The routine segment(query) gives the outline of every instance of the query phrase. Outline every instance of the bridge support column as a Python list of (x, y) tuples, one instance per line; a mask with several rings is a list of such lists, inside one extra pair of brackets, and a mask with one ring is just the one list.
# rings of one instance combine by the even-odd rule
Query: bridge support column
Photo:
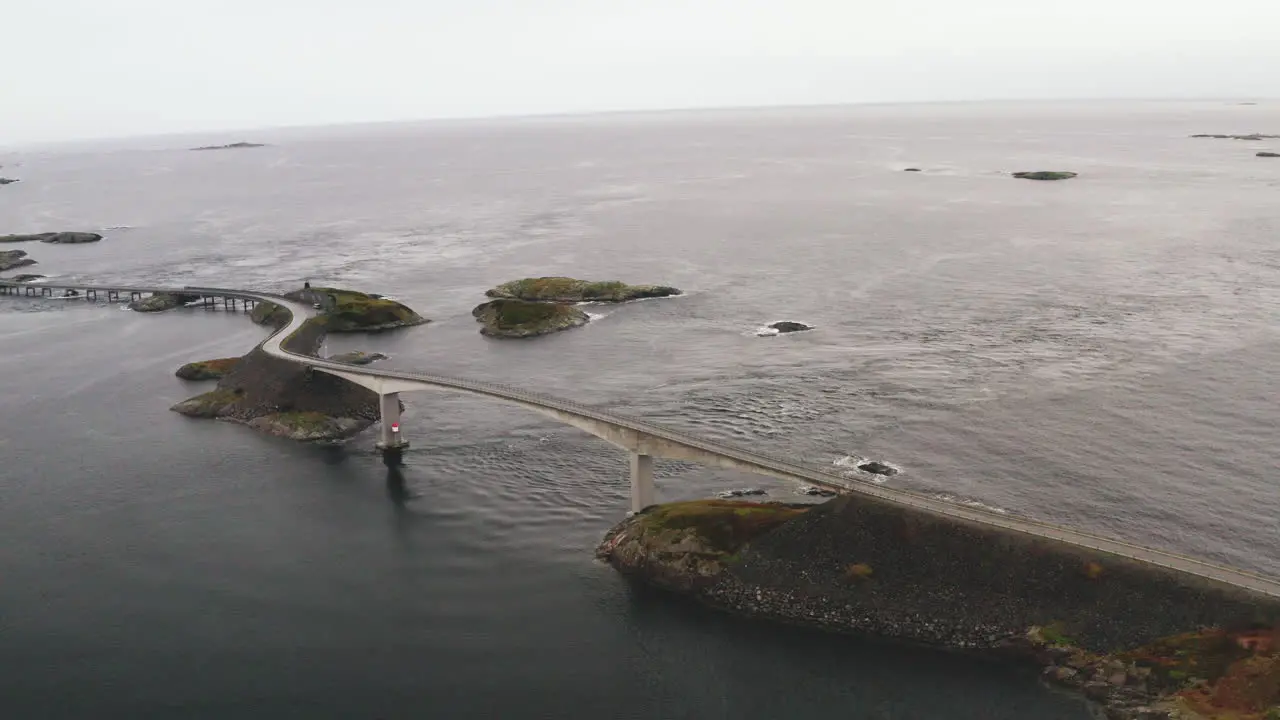
[(630, 462), (631, 474), (630, 478), (631, 498), (631, 512), (638, 512), (655, 503), (655, 488), (653, 480), (652, 463), (652, 456), (633, 452), (630, 455)]
[(397, 452), (407, 447), (408, 443), (403, 440), (400, 430), (400, 402), (398, 393), (381, 394), (379, 400), (381, 416), (381, 427), (377, 447), (385, 452), (391, 451)]

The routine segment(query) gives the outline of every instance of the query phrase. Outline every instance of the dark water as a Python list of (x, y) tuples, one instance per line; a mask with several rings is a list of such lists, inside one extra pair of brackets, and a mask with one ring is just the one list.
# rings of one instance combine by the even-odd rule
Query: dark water
[[(1280, 574), (1275, 398), (1280, 396), (1280, 164), (1252, 157), (1263, 144), (1187, 139), (1194, 132), (1276, 132), (1280, 105), (1154, 104), (990, 105), (667, 114), (302, 130), (231, 137), (156, 138), (77, 148), (0, 153), (6, 174), (23, 180), (0, 190), (0, 232), (118, 227), (98, 246), (26, 246), (43, 273), (69, 279), (288, 288), (308, 279), (392, 294), (436, 321), (395, 335), (330, 339), (328, 350), (382, 350), (395, 366), (511, 382), (827, 466), (870, 456), (902, 467), (892, 483)], [(1039, 688), (1033, 674), (940, 653), (739, 621), (633, 588), (591, 558), (592, 547), (626, 509), (625, 457), (599, 441), (509, 407), (445, 394), (407, 395), (409, 452), (400, 475), (389, 474), (364, 435), (342, 450), (298, 446), (225, 424), (183, 420), (165, 408), (202, 389), (170, 374), (185, 361), (241, 353), (264, 334), (242, 317), (194, 310), (147, 317), (106, 305), (0, 299), (0, 709), (5, 717), (632, 717), (1085, 718), (1082, 704)], [(537, 273), (677, 284), (688, 296), (602, 309), (589, 327), (526, 343), (479, 337), (469, 311), (495, 283)], [(683, 464), (659, 464), (659, 499), (697, 497), (749, 483), (791, 500), (787, 484)], [(1002, 171), (1069, 168), (1082, 176), (1065, 184), (1012, 181)], [(817, 325), (812, 333), (761, 339), (756, 328), (782, 318)], [(190, 153), (183, 147), (243, 139), (273, 143), (258, 150)]]

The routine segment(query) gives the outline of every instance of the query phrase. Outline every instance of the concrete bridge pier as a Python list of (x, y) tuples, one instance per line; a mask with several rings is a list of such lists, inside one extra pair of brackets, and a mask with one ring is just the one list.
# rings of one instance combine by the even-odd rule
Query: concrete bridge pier
[(384, 393), (379, 396), (379, 401), (381, 416), (381, 425), (379, 439), (376, 446), (386, 454), (390, 452), (398, 453), (408, 446), (407, 441), (403, 440), (400, 427), (401, 407), (398, 393)]
[(652, 456), (635, 452), (630, 452), (631, 484), (631, 512), (638, 512), (655, 503), (655, 488), (653, 480), (652, 461)]

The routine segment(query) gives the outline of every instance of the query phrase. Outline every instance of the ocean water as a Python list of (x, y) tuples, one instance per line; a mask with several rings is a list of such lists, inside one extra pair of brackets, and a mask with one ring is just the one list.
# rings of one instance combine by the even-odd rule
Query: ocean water
[[(1187, 138), (1194, 133), (1280, 132), (1280, 103), (1197, 102), (928, 105), (665, 113), (399, 124), (124, 140), (0, 152), (5, 174), (23, 181), (0, 189), (0, 233), (95, 229), (108, 239), (89, 246), (28, 245), (37, 272), (67, 280), (286, 289), (308, 280), (393, 295), (435, 322), (382, 335), (331, 337), (325, 349), (384, 351), (385, 365), (508, 382), (855, 474), (851, 458), (876, 458), (903, 470), (885, 482), (1280, 575), (1280, 478), (1275, 438), (1280, 419), (1280, 162), (1253, 157), (1266, 143)], [(943, 653), (729, 618), (629, 584), (591, 557), (595, 543), (627, 510), (626, 457), (599, 441), (512, 407), (445, 393), (406, 395), (406, 466), (387, 470), (365, 434), (342, 448), (307, 447), (169, 413), (168, 406), (205, 388), (171, 376), (186, 361), (243, 353), (265, 334), (241, 315), (190, 309), (151, 317), (84, 301), (0, 298), (0, 711), (7, 717), (308, 717), (1087, 718), (1082, 702), (1041, 688), (1032, 672)], [(684, 297), (591, 308), (588, 327), (519, 343), (481, 337), (469, 312), (489, 286), (517, 277), (554, 274), (678, 285)], [(705, 497), (730, 487), (761, 486), (776, 500), (798, 498), (787, 483), (682, 463), (657, 463), (659, 500)], [(1010, 170), (1074, 169), (1081, 177), (1059, 184), (1012, 180)], [(811, 323), (812, 332), (759, 338), (757, 329), (778, 319)], [(184, 148), (245, 139), (270, 147), (193, 154)]]

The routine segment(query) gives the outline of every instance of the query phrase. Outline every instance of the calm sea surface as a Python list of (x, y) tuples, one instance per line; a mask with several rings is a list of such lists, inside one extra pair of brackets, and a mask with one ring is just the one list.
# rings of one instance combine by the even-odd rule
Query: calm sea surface
[[(1197, 103), (991, 104), (682, 113), (389, 125), (156, 138), (0, 153), (4, 174), (23, 181), (0, 189), (0, 233), (92, 229), (108, 236), (95, 246), (25, 245), (41, 273), (66, 280), (285, 289), (307, 280), (391, 294), (435, 322), (389, 335), (331, 338), (326, 349), (387, 352), (387, 366), (509, 382), (830, 468), (873, 457), (903, 468), (889, 483), (1280, 575), (1280, 329), (1280, 162), (1253, 157), (1280, 144), (1188, 139), (1190, 133), (1280, 132), (1280, 104)], [(632, 587), (591, 557), (594, 544), (628, 507), (625, 456), (597, 440), (511, 407), (444, 393), (408, 395), (406, 467), (389, 472), (364, 435), (340, 449), (303, 446), (169, 413), (170, 404), (206, 389), (172, 377), (182, 362), (243, 353), (265, 334), (240, 315), (192, 310), (145, 317), (108, 304), (0, 298), (0, 715), (6, 718), (990, 718), (1085, 719), (1083, 704), (1040, 688), (1033, 673), (951, 655), (738, 620)], [(686, 297), (588, 309), (597, 317), (588, 327), (522, 343), (482, 338), (469, 312), (489, 286), (517, 277), (550, 274), (677, 285)], [(659, 463), (659, 500), (691, 498), (752, 484), (785, 501), (797, 497), (789, 484), (680, 463)], [(1081, 177), (1061, 184), (1011, 180), (1008, 171), (1074, 169)], [(811, 333), (757, 338), (756, 328), (779, 319), (815, 324)], [(191, 153), (185, 147), (239, 140), (270, 142), (264, 149)]]

